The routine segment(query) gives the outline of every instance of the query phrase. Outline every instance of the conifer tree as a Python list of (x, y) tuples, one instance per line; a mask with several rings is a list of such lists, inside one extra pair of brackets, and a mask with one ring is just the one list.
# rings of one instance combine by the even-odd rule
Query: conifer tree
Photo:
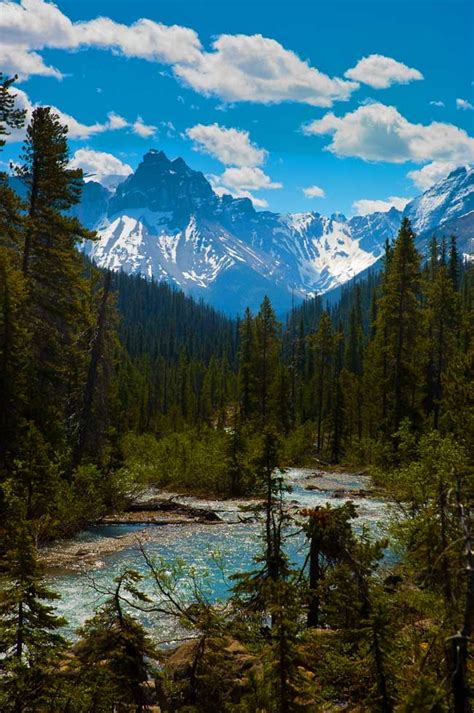
[(377, 398), (382, 431), (387, 438), (397, 431), (404, 417), (417, 418), (419, 411), (420, 397), (419, 388), (422, 364), (420, 362), (421, 345), (420, 258), (414, 244), (415, 237), (408, 219), (404, 218), (395, 243), (387, 257), (382, 292), (378, 305), (376, 332), (371, 344), (367, 372), (376, 381), (373, 385), (372, 398)]
[[(13, 462), (16, 448), (21, 437), (20, 432), (24, 417), (27, 393), (27, 376), (30, 340), (26, 319), (27, 307), (27, 298), (26, 287), (21, 275), (18, 253), (22, 237), (23, 222), (21, 201), (9, 187), (7, 174), (0, 172), (0, 471)], [(5, 144), (5, 138), (9, 133), (9, 129), (22, 128), (26, 112), (16, 107), (16, 95), (10, 90), (17, 77), (7, 78), (0, 72), (0, 151)]]
[(428, 265), (428, 273), (424, 289), (425, 297), (424, 309), (427, 335), (427, 379), (425, 405), (426, 414), (432, 419), (432, 424), (435, 429), (439, 428), (440, 414), (442, 409), (443, 391), (443, 381), (448, 364), (454, 359), (459, 340), (460, 318), (460, 306), (458, 294), (456, 293), (450, 267), (442, 263), (438, 256), (436, 239), (432, 240), (431, 253)]
[(449, 257), (448, 269), (450, 278), (452, 282), (453, 290), (458, 291), (459, 289), (459, 281), (460, 265), (460, 261), (457, 248), (457, 240), (455, 235), (452, 235), (450, 240)]
[(255, 343), (254, 376), (256, 386), (257, 408), (258, 416), (263, 426), (275, 423), (276, 390), (279, 363), (281, 352), (281, 328), (277, 321), (272, 307), (269, 298), (265, 297), (255, 320)]
[(34, 369), (33, 394), (30, 413), (47, 436), (47, 440), (56, 447), (63, 447), (66, 434), (65, 424), (70, 414), (66, 411), (68, 403), (75, 411), (75, 394), (68, 393), (68, 389), (76, 388), (70, 374), (83, 357), (77, 351), (77, 335), (89, 325), (84, 302), (85, 286), (82, 276), (82, 263), (76, 248), (77, 241), (93, 235), (84, 230), (76, 219), (65, 214), (79, 200), (82, 172), (68, 168), (67, 128), (62, 126), (58, 117), (49, 108), (41, 107), (34, 110), (27, 133), (20, 165), (15, 171), (27, 188), (27, 214), (24, 245), (22, 251), (22, 270), (28, 281)]
[(321, 318), (317, 331), (312, 337), (312, 345), (314, 352), (314, 372), (315, 400), (317, 429), (316, 440), (316, 448), (319, 454), (323, 447), (323, 422), (328, 410), (328, 400), (330, 389), (330, 376), (333, 364), (335, 349), (335, 338), (331, 321), (328, 312), (324, 312)]
[(150, 639), (138, 621), (125, 611), (125, 604), (128, 596), (130, 601), (142, 606), (150, 601), (138, 588), (141, 577), (134, 570), (127, 570), (113, 580), (115, 585), (113, 591), (103, 606), (79, 631), (80, 638), (74, 652), (77, 658), (76, 674), (81, 685), (83, 695), (89, 706), (88, 710), (114, 710), (118, 707), (125, 707), (139, 713), (147, 709), (147, 697), (144, 685), (151, 671), (150, 660), (156, 657), (155, 649)]
[(253, 373), (255, 353), (255, 337), (254, 322), (249, 307), (245, 312), (244, 317), (240, 324), (239, 378), (239, 396), (240, 412), (242, 420), (246, 421), (250, 419), (254, 412), (255, 405), (254, 401), (255, 395), (254, 372)]
[(15, 259), (7, 248), (0, 248), (0, 471), (8, 467), (12, 467), (20, 446), (25, 425), (25, 417), (28, 401), (28, 381), (30, 372), (29, 361), (31, 353), (30, 334), (27, 321), (28, 309), (26, 283)]
[(26, 113), (26, 110), (17, 107), (16, 96), (11, 90), (12, 86), (18, 78), (18, 76), (11, 77), (7, 77), (0, 71), (0, 149), (2, 149), (6, 141), (4, 137), (10, 134), (9, 129), (19, 129), (24, 125)]
[(331, 460), (335, 463), (339, 462), (342, 448), (345, 426), (345, 396), (343, 388), (342, 374), (344, 353), (344, 337), (341, 325), (335, 335), (335, 353), (332, 380), (330, 423), (332, 432), (331, 437)]
[(2, 692), (0, 696), (0, 710), (17, 713), (38, 709), (43, 705), (45, 710), (53, 709), (52, 701), (56, 687), (55, 680), (58, 657), (65, 647), (65, 641), (57, 630), (66, 623), (55, 614), (50, 602), (58, 597), (45, 586), (41, 569), (38, 563), (29, 529), (21, 519), (21, 514), (17, 512), (17, 520), (13, 532), (9, 533), (7, 550), (1, 562), (5, 580), (0, 590), (0, 677), (2, 681)]

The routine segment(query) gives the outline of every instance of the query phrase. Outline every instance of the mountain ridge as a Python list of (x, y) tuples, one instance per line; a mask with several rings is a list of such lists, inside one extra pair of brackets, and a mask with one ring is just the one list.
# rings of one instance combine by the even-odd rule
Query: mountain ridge
[(249, 199), (217, 195), (203, 174), (190, 168), (181, 157), (171, 160), (162, 151), (152, 150), (146, 154), (136, 170), (112, 191), (92, 181), (85, 184), (81, 203), (76, 214), (87, 226), (98, 231), (99, 240), (86, 246), (85, 250), (100, 266), (169, 282), (227, 312), (238, 312), (248, 305), (255, 309), (266, 292), (279, 309), (286, 309), (293, 299), (302, 299), (333, 290), (374, 265), (383, 254), (385, 242), (395, 236), (403, 216), (410, 217), (422, 250), (431, 234), (461, 230), (461, 252), (472, 252), (472, 236), (474, 232), (474, 169), (458, 168), (444, 180), (411, 201), (402, 212), (396, 209), (348, 218), (338, 212), (326, 217), (316, 211), (280, 214), (269, 211), (256, 211)]

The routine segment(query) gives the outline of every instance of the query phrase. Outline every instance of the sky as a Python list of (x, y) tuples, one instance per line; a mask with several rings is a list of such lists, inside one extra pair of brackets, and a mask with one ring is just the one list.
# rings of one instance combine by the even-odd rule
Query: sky
[[(0, 70), (8, 76), (18, 73), (17, 100), (30, 113), (36, 105), (51, 105), (68, 126), (72, 165), (82, 167), (90, 179), (106, 182), (108, 174), (128, 175), (150, 148), (163, 150), (170, 158), (181, 156), (192, 168), (204, 172), (217, 192), (250, 197), (257, 208), (283, 212), (315, 211), (327, 215), (340, 211), (347, 216), (400, 207), (458, 166), (474, 163), (474, 3), (470, 0), (131, 0), (60, 0), (55, 4), (42, 0), (0, 0)], [(22, 131), (14, 131), (0, 158), (4, 166), (19, 159)]]

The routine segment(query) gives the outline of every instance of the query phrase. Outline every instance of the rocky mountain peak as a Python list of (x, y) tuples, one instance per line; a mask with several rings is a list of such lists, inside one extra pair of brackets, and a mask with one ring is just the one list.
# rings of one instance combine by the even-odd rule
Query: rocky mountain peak
[(317, 212), (307, 212), (283, 214), (256, 210), (249, 198), (235, 198), (230, 195), (217, 196), (203, 174), (190, 168), (182, 158), (169, 159), (163, 151), (151, 150), (146, 154), (134, 173), (125, 179), (112, 194), (92, 182), (85, 184), (82, 201), (76, 212), (88, 226), (98, 230), (101, 240), (88, 248), (91, 256), (102, 266), (168, 281), (224, 310), (232, 312), (242, 311), (247, 305), (256, 310), (265, 294), (269, 295), (277, 309), (284, 310), (291, 303), (292, 295), (303, 298), (338, 287), (375, 264), (383, 254), (386, 240), (391, 240), (396, 236), (403, 215), (410, 217), (421, 250), (434, 232), (440, 235), (458, 234), (460, 253), (472, 252), (472, 237), (474, 233), (474, 170), (462, 167), (409, 203), (403, 212), (396, 209), (348, 218), (337, 212), (327, 217)]
[(134, 173), (119, 185), (110, 203), (110, 212), (116, 214), (128, 209), (145, 208), (152, 211), (173, 213), (179, 219), (201, 209), (204, 204), (215, 200), (215, 195), (209, 183), (201, 172), (195, 171), (188, 167), (182, 157), (171, 161), (163, 151), (152, 150), (146, 153)]

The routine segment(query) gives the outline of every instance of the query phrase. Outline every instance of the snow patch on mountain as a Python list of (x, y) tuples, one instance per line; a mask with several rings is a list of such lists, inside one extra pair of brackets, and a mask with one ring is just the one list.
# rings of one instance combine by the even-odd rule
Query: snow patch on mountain
[(409, 216), (415, 231), (422, 236), (444, 227), (458, 229), (464, 242), (459, 248), (470, 253), (474, 231), (474, 170), (465, 168), (457, 169), (445, 179), (408, 204), (403, 212), (396, 209), (348, 218), (339, 213), (326, 217), (316, 212), (281, 214), (255, 210), (250, 199), (216, 195), (202, 173), (194, 171), (181, 159), (169, 160), (163, 152), (150, 151), (135, 171), (112, 193), (92, 182), (85, 184), (82, 202), (77, 211), (87, 226), (98, 230), (99, 240), (87, 247), (88, 254), (101, 266), (171, 282), (189, 293), (209, 298), (217, 306), (229, 310), (229, 294), (233, 295), (232, 309), (258, 305), (266, 291), (281, 297), (282, 305), (289, 304), (293, 294), (302, 298), (325, 292), (348, 281), (375, 263), (384, 252), (385, 242), (395, 237), (403, 215)]

